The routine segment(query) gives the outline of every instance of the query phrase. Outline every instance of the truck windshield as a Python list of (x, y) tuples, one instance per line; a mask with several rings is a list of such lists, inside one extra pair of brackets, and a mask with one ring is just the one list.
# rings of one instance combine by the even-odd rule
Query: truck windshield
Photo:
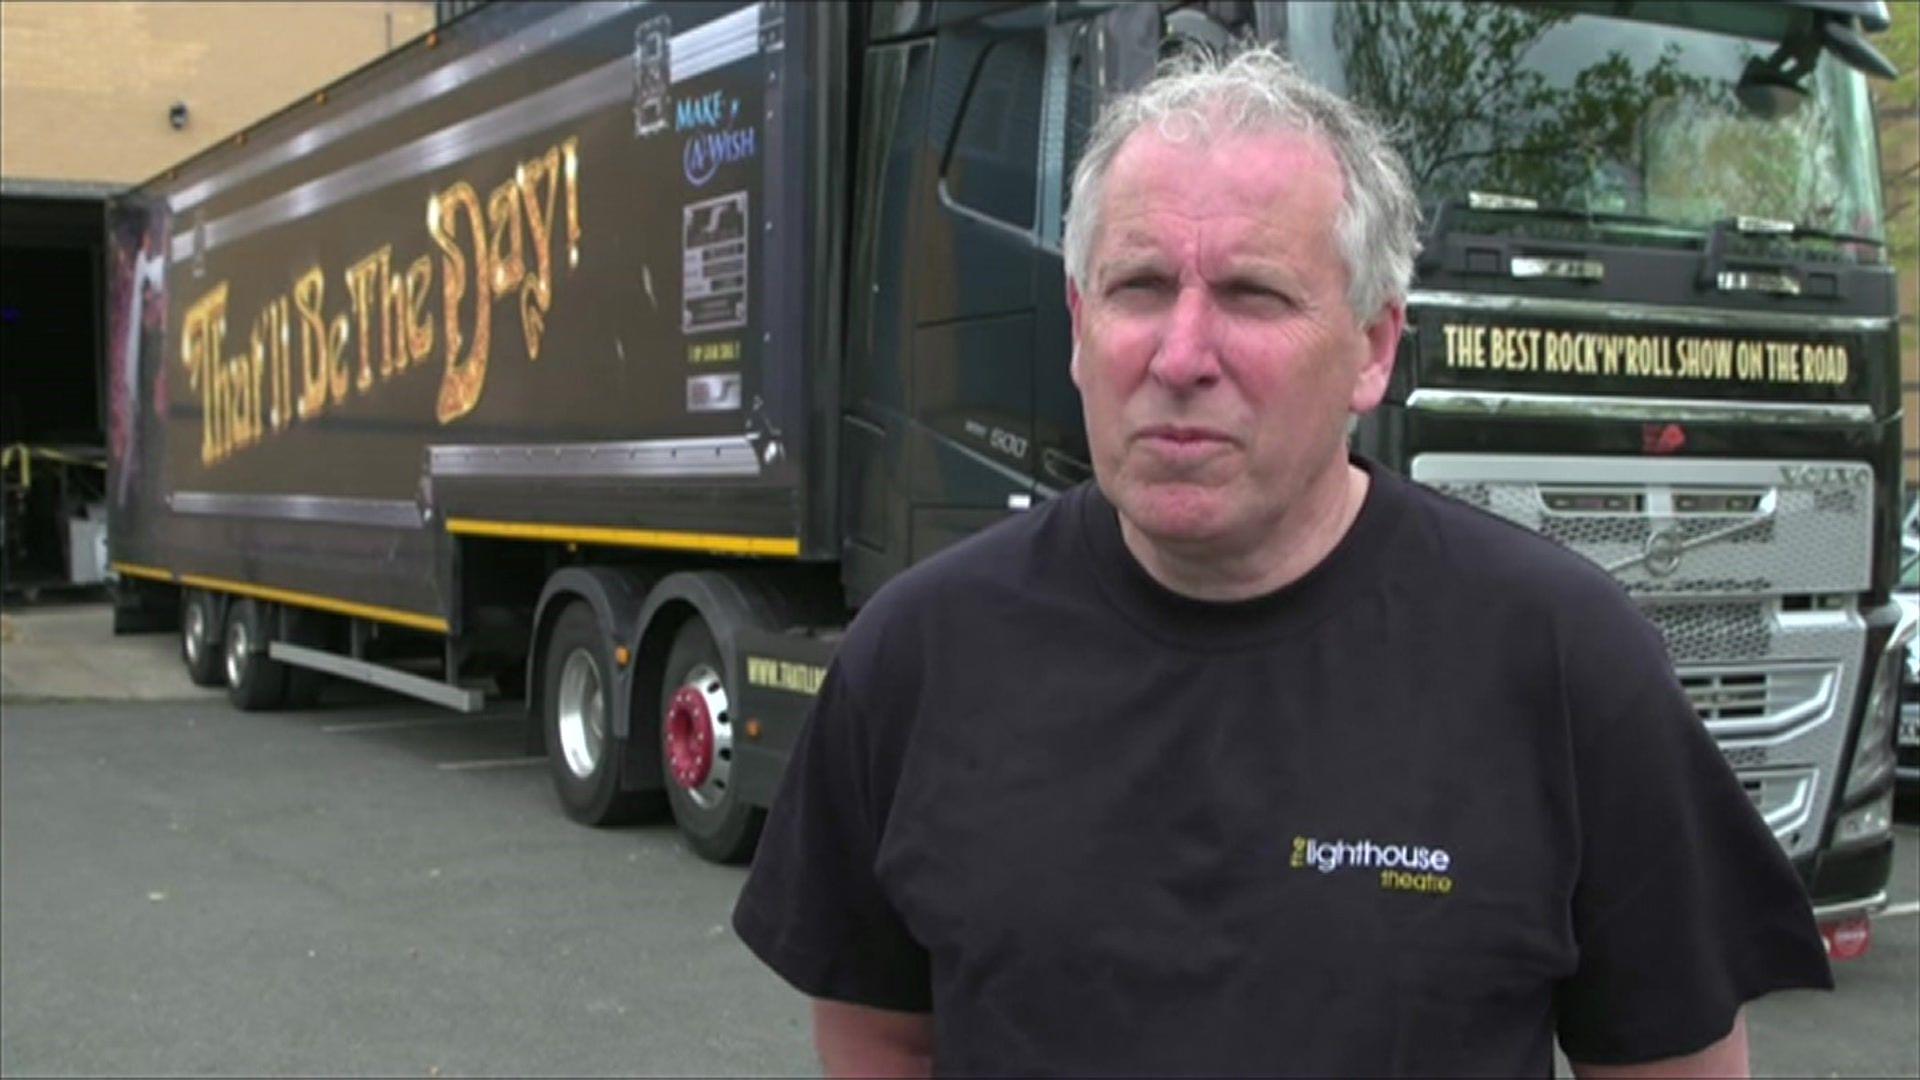
[[(1463, 199), (1472, 191), (1524, 196), (1544, 206), (1659, 219), (1671, 241), (1694, 241), (1716, 221), (1747, 216), (1876, 239), (1882, 235), (1875, 139), (1864, 77), (1824, 54), (1797, 94), (1756, 94), (1741, 82), (1750, 62), (1769, 56), (1775, 42), (1580, 12), (1564, 7), (1392, 0), (1370, 4), (1291, 4), (1287, 30), (1289, 54), (1312, 78), (1367, 104), (1397, 130), (1424, 203)], [(1593, 222), (1594, 230), (1657, 232), (1642, 224)], [(1840, 257), (1865, 256), (1868, 245), (1857, 245)]]

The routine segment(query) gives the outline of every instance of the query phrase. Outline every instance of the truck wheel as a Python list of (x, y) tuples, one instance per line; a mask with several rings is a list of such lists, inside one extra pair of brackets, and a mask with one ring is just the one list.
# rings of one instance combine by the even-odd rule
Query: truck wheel
[(190, 589), (185, 591), (181, 607), (181, 656), (190, 681), (198, 686), (209, 687), (221, 685), (225, 677), (221, 652), (222, 642), (221, 627), (216, 617), (217, 607), (213, 595), (201, 589)]
[(569, 817), (584, 824), (601, 827), (633, 821), (642, 808), (645, 793), (621, 791), (619, 774), (624, 742), (612, 731), (612, 669), (607, 642), (589, 605), (575, 602), (561, 612), (549, 640), (543, 672), (545, 742), (558, 798)]
[(266, 611), (255, 600), (237, 599), (229, 605), (222, 651), (230, 703), (242, 711), (257, 711), (277, 708), (284, 702), (287, 683), (287, 671), (284, 665), (267, 657), (266, 650), (271, 639)]
[(668, 656), (663, 683), (660, 732), (665, 785), (673, 818), (695, 852), (714, 863), (745, 862), (758, 838), (766, 813), (739, 800), (733, 789), (733, 716), (719, 652), (705, 623), (696, 617), (680, 628)]

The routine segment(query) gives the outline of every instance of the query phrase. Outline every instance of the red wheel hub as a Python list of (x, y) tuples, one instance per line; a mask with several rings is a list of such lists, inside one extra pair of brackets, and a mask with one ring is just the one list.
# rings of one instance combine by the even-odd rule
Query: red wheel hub
[(677, 784), (688, 790), (696, 789), (706, 782), (711, 772), (714, 752), (714, 736), (711, 718), (703, 695), (695, 687), (683, 686), (670, 698), (664, 723), (668, 768)]

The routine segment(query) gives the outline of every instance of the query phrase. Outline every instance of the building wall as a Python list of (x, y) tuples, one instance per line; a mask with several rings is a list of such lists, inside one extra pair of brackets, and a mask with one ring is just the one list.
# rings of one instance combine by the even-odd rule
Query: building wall
[(1902, 73), (1898, 80), (1873, 82), (1882, 157), (1890, 260), (1898, 270), (1901, 315), (1903, 431), (1905, 478), (1910, 487), (1920, 487), (1920, 3), (1890, 3), (1892, 27), (1872, 41)]
[[(92, 185), (136, 184), (434, 27), (433, 3), (404, 1), (251, 3), (5, 0), (0, 9), (0, 179)], [(169, 110), (176, 101), (187, 105), (187, 123), (178, 130), (169, 123)]]

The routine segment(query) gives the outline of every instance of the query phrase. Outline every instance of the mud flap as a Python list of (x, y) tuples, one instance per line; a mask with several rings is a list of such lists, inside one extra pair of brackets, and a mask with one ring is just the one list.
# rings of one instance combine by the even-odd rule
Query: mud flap
[(752, 805), (770, 806), (778, 790), (779, 783), (833, 655), (836, 642), (798, 633), (776, 633), (741, 627), (733, 643), (738, 657), (740, 708), (744, 721), (736, 730), (743, 736), (735, 745), (736, 784), (743, 798)]
[(113, 605), (112, 632), (117, 635), (125, 634), (178, 631), (180, 616), (180, 589), (174, 585), (121, 576), (110, 586)]

